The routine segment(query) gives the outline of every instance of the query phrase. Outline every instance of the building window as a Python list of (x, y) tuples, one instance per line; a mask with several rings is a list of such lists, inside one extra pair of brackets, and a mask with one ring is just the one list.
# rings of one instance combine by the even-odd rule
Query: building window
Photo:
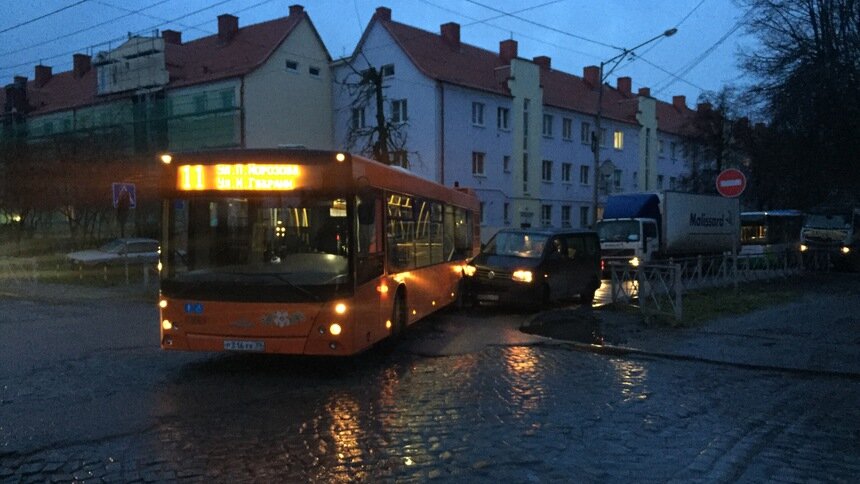
[(541, 225), (544, 227), (548, 227), (552, 225), (552, 205), (541, 205)]
[(589, 228), (589, 215), (590, 207), (586, 206), (580, 206), (580, 228)]
[(484, 175), (484, 165), (485, 153), (479, 152), (472, 152), (472, 171), (473, 175)]
[(675, 160), (676, 158), (676, 144), (675, 142), (671, 142), (670, 145), (670, 156), (672, 160)]
[(658, 189), (662, 189), (663, 188), (663, 184), (664, 176), (662, 175), (658, 175), (657, 178), (657, 187)]
[(605, 147), (606, 138), (606, 134), (607, 132), (606, 128), (601, 128), (600, 133), (600, 138), (599, 142), (601, 147)]
[(613, 182), (615, 190), (616, 189), (621, 189), (622, 175), (622, 171), (623, 170), (618, 169), (614, 170), (614, 178)]
[(580, 184), (584, 185), (588, 185), (590, 183), (589, 170), (589, 166), (587, 165), (581, 165), (580, 168)]
[(543, 160), (542, 165), (542, 180), (547, 182), (552, 181), (552, 168), (553, 162), (550, 160)]
[(568, 118), (563, 118), (562, 123), (562, 138), (568, 141), (572, 139), (572, 119)]
[(569, 183), (571, 180), (572, 163), (563, 163), (562, 166), (561, 177), (561, 181)]
[(497, 107), (497, 128), (501, 130), (505, 130), (505, 131), (509, 130), (509, 117), (510, 109), (502, 107)]
[(561, 228), (571, 228), (571, 205), (563, 205), (561, 208)]
[(510, 173), (511, 170), (510, 165), (511, 157), (508, 155), (504, 155), (503, 158), (503, 171), (506, 173)]
[(591, 130), (590, 123), (584, 122), (581, 125), (581, 134), (580, 132), (581, 139), (582, 144), (591, 144)]
[(293, 60), (286, 60), (285, 65), (287, 71), (296, 72), (298, 72), (298, 62), (297, 62)]
[(624, 133), (619, 130), (614, 132), (614, 136), (613, 145), (616, 150), (621, 150), (623, 149), (624, 139)]
[(478, 126), (484, 126), (484, 103), (474, 102), (472, 104), (472, 124)]
[(321, 72), (319, 67), (311, 66), (309, 68), (309, 73), (311, 76), (318, 77), (320, 76), (320, 72)]
[(632, 183), (632, 185), (634, 189), (638, 189), (638, 172), (633, 172)]
[(235, 93), (232, 89), (228, 89), (220, 92), (221, 102), (223, 109), (231, 109), (234, 107), (235, 97)]
[(506, 225), (510, 225), (510, 204), (506, 201), (503, 206), (503, 220)]
[(675, 190), (676, 188), (677, 181), (676, 177), (670, 177), (669, 182), (670, 191), (671, 190)]
[(207, 100), (205, 94), (198, 94), (193, 97), (193, 101), (195, 109), (195, 113), (204, 113), (207, 109)]
[(389, 77), (393, 76), (395, 72), (394, 65), (395, 64), (386, 64), (382, 66), (381, 65), (380, 71), (382, 76), (385, 77)]
[(391, 118), (392, 122), (396, 123), (400, 123), (408, 121), (407, 104), (407, 99), (401, 99), (392, 101), (392, 114)]
[(401, 167), (407, 169), (409, 168), (408, 156), (408, 152), (404, 150), (398, 150), (393, 152), (391, 156), (392, 158), (392, 165)]
[(553, 116), (548, 114), (543, 114), (543, 125), (542, 132), (543, 136), (549, 137), (553, 137)]
[(665, 156), (664, 143), (664, 141), (662, 140), (658, 140), (658, 154), (661, 156)]
[(352, 111), (352, 120), (351, 124), (353, 129), (363, 129), (366, 127), (365, 120), (365, 108), (353, 108)]

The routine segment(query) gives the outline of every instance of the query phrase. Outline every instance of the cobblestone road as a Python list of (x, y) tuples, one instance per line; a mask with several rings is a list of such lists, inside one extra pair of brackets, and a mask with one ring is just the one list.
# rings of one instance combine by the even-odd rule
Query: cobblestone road
[(47, 305), (0, 297), (0, 481), (154, 481), (417, 482), (436, 479), (443, 482), (682, 481), (856, 481), (860, 469), (860, 383), (856, 379), (757, 371), (693, 362), (601, 356), (554, 345), (494, 345), (466, 354), (432, 357), (412, 351), (415, 343), (445, 324), (494, 325), (497, 319), (445, 313), (411, 331), (407, 342), (387, 353), (375, 352), (347, 361), (220, 355), (162, 353), (156, 347), (155, 311), (145, 303), (70, 302)]

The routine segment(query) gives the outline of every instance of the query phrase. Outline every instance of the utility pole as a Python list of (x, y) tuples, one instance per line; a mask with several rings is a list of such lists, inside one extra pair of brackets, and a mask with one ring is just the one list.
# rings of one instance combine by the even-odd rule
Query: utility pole
[[(595, 129), (592, 133), (592, 142), (594, 179), (593, 192), (593, 206), (592, 225), (597, 222), (598, 212), (600, 175), (599, 171), (600, 165), (601, 131), (603, 95), (604, 85), (605, 79), (617, 68), (621, 61), (635, 50), (661, 38), (673, 36), (677, 31), (677, 28), (671, 28), (656, 36), (630, 49), (622, 49), (621, 53), (607, 60), (600, 63), (598, 79), (598, 102), (595, 120)], [(604, 75), (604, 66), (614, 62), (613, 66)]]

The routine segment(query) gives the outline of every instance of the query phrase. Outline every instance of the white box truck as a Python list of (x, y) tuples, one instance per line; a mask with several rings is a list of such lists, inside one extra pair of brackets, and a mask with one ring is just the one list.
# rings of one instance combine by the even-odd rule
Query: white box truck
[(608, 269), (608, 262), (621, 262), (636, 265), (666, 258), (729, 253), (738, 248), (740, 235), (739, 203), (737, 199), (711, 195), (692, 194), (672, 191), (658, 193), (619, 194), (608, 197), (602, 220), (595, 225), (600, 238), (604, 267)]

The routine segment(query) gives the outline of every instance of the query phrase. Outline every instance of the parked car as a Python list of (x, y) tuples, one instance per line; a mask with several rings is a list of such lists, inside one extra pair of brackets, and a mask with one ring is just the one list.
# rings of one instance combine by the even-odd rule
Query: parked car
[(464, 268), (464, 287), (467, 300), (476, 303), (524, 303), (530, 305), (546, 304), (556, 300), (579, 296), (584, 305), (593, 302), (595, 291), (601, 286), (600, 247), (597, 233), (593, 231), (570, 229), (505, 229), (498, 232)]
[(74, 266), (93, 266), (152, 263), (157, 263), (159, 256), (158, 252), (159, 244), (157, 240), (145, 238), (119, 238), (106, 243), (97, 249), (72, 252), (66, 255), (66, 259)]

